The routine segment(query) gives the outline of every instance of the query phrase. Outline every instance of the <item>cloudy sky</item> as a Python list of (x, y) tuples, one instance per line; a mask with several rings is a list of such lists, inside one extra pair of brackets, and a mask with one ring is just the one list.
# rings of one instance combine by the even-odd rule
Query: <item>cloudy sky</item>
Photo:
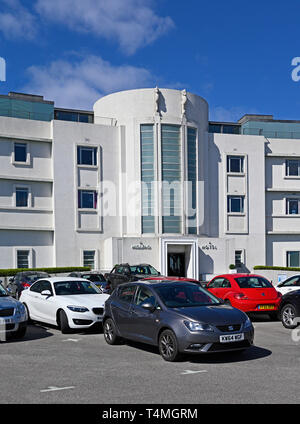
[(277, 119), (300, 119), (300, 83), (292, 80), (292, 59), (300, 56), (299, 33), (300, 1), (296, 0), (285, 2), (274, 2), (270, 0), (256, 0), (246, 3), (235, 0), (189, 0), (185, 2), (177, 0), (0, 0), (0, 56), (6, 60), (6, 82), (0, 82), (0, 94), (16, 91), (43, 95), (46, 100), (54, 100), (57, 107), (92, 109), (94, 102), (103, 95), (120, 90), (155, 86), (188, 90), (205, 98), (210, 106), (210, 119), (232, 121), (239, 119), (245, 113), (273, 114)]

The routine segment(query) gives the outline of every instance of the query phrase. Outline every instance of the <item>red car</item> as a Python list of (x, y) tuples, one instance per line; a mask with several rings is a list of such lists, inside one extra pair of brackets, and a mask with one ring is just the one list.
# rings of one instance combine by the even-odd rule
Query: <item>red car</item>
[(217, 276), (210, 281), (206, 287), (206, 289), (216, 296), (222, 299), (227, 303), (245, 312), (266, 312), (273, 318), (277, 317), (277, 315), (282, 296), (272, 285), (267, 279), (259, 275), (238, 273), (234, 274), (226, 274)]

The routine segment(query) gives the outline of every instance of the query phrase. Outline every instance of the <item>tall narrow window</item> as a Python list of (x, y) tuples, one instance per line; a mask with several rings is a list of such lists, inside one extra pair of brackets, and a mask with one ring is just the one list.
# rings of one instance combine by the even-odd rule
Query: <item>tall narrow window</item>
[(154, 196), (152, 183), (154, 180), (154, 135), (153, 131), (154, 127), (153, 125), (141, 125), (140, 131), (141, 131), (140, 138), (141, 136), (141, 170), (142, 192), (141, 194), (142, 198), (141, 200), (142, 204), (142, 233), (154, 233), (155, 231), (154, 200)]
[(20, 268), (27, 269), (29, 268), (29, 259), (30, 251), (28, 250), (17, 250), (17, 268), (20, 269)]
[(27, 160), (27, 144), (25, 143), (14, 143), (14, 161), (17, 162), (26, 162)]
[(298, 215), (299, 213), (299, 199), (287, 199), (286, 208), (286, 214), (294, 214)]
[(197, 171), (197, 151), (196, 147), (197, 131), (195, 128), (188, 128), (187, 133), (187, 146), (188, 178), (189, 185), (188, 198), (188, 203), (189, 207), (188, 218), (188, 234), (197, 234), (196, 219), (196, 193)]
[(163, 233), (181, 233), (182, 229), (182, 194), (181, 155), (181, 145), (180, 126), (166, 125), (162, 125), (161, 136), (162, 168), (162, 180), (163, 184), (162, 193), (162, 206), (163, 210), (162, 215), (162, 229)]
[(16, 207), (27, 207), (29, 206), (28, 203), (29, 192), (28, 188), (18, 187), (16, 187)]
[(83, 266), (86, 267), (90, 267), (90, 269), (94, 269), (95, 267), (95, 250), (86, 250), (84, 251), (83, 252)]

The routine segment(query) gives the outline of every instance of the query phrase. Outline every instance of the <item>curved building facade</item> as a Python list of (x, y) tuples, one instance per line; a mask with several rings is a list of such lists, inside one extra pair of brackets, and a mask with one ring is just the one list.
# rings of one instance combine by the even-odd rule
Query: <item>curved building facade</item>
[[(163, 274), (186, 276), (192, 278), (208, 279), (212, 275), (228, 272), (230, 264), (236, 264), (241, 271), (250, 272), (255, 265), (300, 266), (300, 147), (299, 143), (300, 121), (275, 121), (271, 115), (246, 115), (237, 123), (219, 122), (208, 122), (208, 103), (203, 98), (183, 90), (155, 88), (116, 92), (101, 98), (95, 103), (93, 112), (54, 108), (54, 102), (44, 101), (42, 96), (11, 93), (0, 100), (0, 268), (37, 267), (88, 265), (95, 269), (110, 270), (116, 263), (150, 263)], [(9, 113), (1, 112), (1, 104), (10, 107)]]

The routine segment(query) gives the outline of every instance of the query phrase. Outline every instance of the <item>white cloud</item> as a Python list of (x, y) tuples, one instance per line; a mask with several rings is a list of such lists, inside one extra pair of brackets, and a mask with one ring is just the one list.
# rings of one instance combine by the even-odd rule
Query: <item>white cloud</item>
[(169, 17), (160, 17), (152, 9), (153, 0), (50, 0), (37, 0), (35, 8), (38, 13), (44, 18), (60, 23), (76, 31), (89, 33), (109, 39), (115, 39), (126, 54), (132, 54), (139, 48), (151, 43), (174, 26), (173, 20)]
[(1, 9), (0, 16), (0, 30), (7, 39), (14, 39), (19, 38), (32, 39), (36, 36), (37, 32), (37, 24), (35, 16), (31, 13), (23, 6), (19, 0), (0, 0)]
[(150, 72), (146, 69), (126, 65), (118, 66), (114, 66), (100, 57), (96, 56), (89, 56), (81, 60), (73, 63), (63, 60), (58, 60), (53, 62), (48, 66), (32, 66), (26, 71), (29, 75), (29, 82), (21, 89), (27, 92), (43, 95), (45, 99), (54, 100), (57, 107), (64, 107), (76, 109), (92, 109), (93, 104), (101, 97), (111, 92), (129, 89), (154, 86), (154, 82)]

